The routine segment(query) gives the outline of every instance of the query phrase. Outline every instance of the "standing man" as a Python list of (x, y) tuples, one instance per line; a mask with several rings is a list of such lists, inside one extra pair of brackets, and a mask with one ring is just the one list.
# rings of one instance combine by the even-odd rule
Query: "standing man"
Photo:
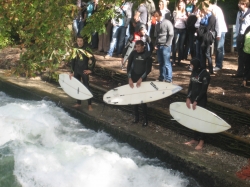
[(244, 42), (243, 44), (244, 38), (244, 33), (246, 29), (250, 24), (250, 9), (248, 8), (249, 6), (249, 0), (239, 0), (238, 6), (240, 10), (239, 11), (237, 15), (236, 22), (236, 26), (237, 42), (238, 60), (238, 68), (236, 74), (232, 76), (232, 78), (236, 78), (243, 77), (244, 67), (244, 61), (243, 56), (244, 58), (243, 50)]
[[(204, 69), (200, 66), (200, 60), (196, 58), (194, 58), (193, 60), (192, 58), (190, 66), (192, 70), (190, 81), (188, 89), (188, 95), (186, 101), (186, 105), (190, 110), (191, 108), (191, 103), (192, 105), (192, 109), (195, 110), (197, 105), (198, 106), (205, 108), (207, 103), (207, 91), (210, 81), (210, 74)], [(185, 143), (187, 145), (197, 144), (195, 148), (197, 150), (199, 150), (203, 148), (204, 142), (204, 133), (202, 133), (195, 131), (194, 134), (194, 139), (190, 141)]]
[[(77, 38), (77, 49), (73, 49), (75, 50), (75, 54), (72, 59), (71, 62), (71, 67), (72, 71), (70, 74), (70, 78), (73, 76), (80, 81), (82, 80), (84, 86), (89, 89), (89, 73), (90, 75), (93, 71), (95, 64), (96, 61), (94, 56), (84, 45), (84, 38), (78, 35)], [(88, 99), (88, 107), (89, 111), (92, 111), (91, 99)], [(76, 108), (81, 106), (81, 100), (77, 100), (77, 103), (72, 107), (75, 107)], [(92, 63), (90, 67), (89, 62), (90, 58), (92, 62)]]
[(146, 3), (141, 3), (138, 8), (134, 16), (134, 20), (137, 22), (143, 23), (143, 24), (147, 25), (147, 21), (148, 13)]
[[(140, 40), (137, 40), (135, 44), (135, 49), (131, 54), (128, 61), (127, 71), (128, 73), (128, 82), (130, 86), (133, 90), (134, 86), (139, 87), (140, 87), (142, 81), (146, 81), (147, 75), (150, 73), (152, 65), (152, 58), (150, 52), (146, 51), (144, 48), (144, 42)], [(142, 124), (142, 128), (148, 126), (147, 109), (147, 104), (145, 103), (141, 103), (142, 107), (144, 119)], [(138, 123), (139, 121), (139, 108), (138, 110), (139, 105), (134, 105), (135, 118), (133, 122), (134, 123)], [(133, 84), (136, 83), (136, 85)]]
[(155, 48), (157, 51), (157, 55), (158, 61), (160, 65), (159, 70), (160, 68), (160, 75), (158, 79), (160, 81), (162, 81), (170, 83), (172, 82), (172, 66), (170, 60), (171, 50), (171, 46), (174, 35), (174, 31), (172, 23), (168, 20), (163, 18), (160, 10), (156, 10), (154, 13), (154, 16), (157, 22), (156, 26), (155, 27), (155, 31), (156, 41)]
[(216, 23), (215, 27), (216, 35), (215, 43), (216, 51), (215, 66), (213, 69), (214, 72), (221, 70), (223, 66), (224, 52), (225, 35), (227, 31), (228, 32), (227, 26), (225, 20), (224, 15), (221, 8), (215, 4), (214, 5), (210, 5), (212, 9), (212, 13), (213, 13), (216, 19)]

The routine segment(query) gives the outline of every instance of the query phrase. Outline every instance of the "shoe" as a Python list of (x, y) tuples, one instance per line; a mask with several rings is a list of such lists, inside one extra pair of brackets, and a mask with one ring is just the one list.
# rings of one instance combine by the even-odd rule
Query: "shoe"
[(213, 71), (209, 71), (210, 74), (214, 74), (214, 72)]
[(163, 80), (163, 82), (170, 83), (172, 83), (172, 81), (168, 80)]
[(219, 71), (222, 69), (218, 67), (214, 67), (213, 70), (214, 72)]
[(246, 79), (245, 81), (244, 79), (241, 85), (241, 87), (246, 87), (247, 83)]
[(236, 75), (232, 75), (231, 78), (242, 78), (243, 76), (244, 75), (234, 74)]
[(139, 122), (139, 118), (136, 117), (133, 122), (135, 124)]
[(121, 69), (122, 71), (126, 71), (128, 69), (126, 67), (122, 66)]
[(143, 120), (142, 127), (147, 127), (148, 125), (148, 121), (146, 119), (144, 122)]
[(104, 58), (106, 59), (108, 59), (112, 56), (109, 55), (105, 55)]

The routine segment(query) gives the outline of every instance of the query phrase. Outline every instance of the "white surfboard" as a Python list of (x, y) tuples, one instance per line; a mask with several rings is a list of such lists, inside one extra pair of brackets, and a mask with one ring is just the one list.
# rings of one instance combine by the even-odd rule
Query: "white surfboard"
[(134, 49), (135, 45), (135, 42), (133, 42), (129, 44), (127, 51), (123, 59), (122, 65), (123, 64), (124, 64), (129, 57), (131, 53)]
[(69, 75), (70, 74), (60, 74), (59, 77), (59, 83), (62, 88), (64, 91), (66, 93), (73, 98), (80, 100), (85, 100), (93, 97), (93, 96), (89, 90), (79, 81), (75, 78), (73, 76), (70, 80)]
[(134, 83), (134, 88), (130, 88), (129, 84), (115, 88), (111, 90), (104, 94), (103, 99), (107, 104), (120, 105), (130, 105), (137, 104), (146, 103), (158, 100), (169, 96), (181, 90), (183, 88), (182, 87), (170, 83), (153, 81), (149, 81), (145, 82), (142, 82), (140, 87), (138, 88), (136, 87), (136, 83)]
[(212, 112), (201, 107), (197, 106), (195, 110), (193, 110), (191, 106), (190, 110), (189, 107), (188, 109), (185, 102), (175, 102), (171, 104), (170, 105), (170, 113), (174, 119), (182, 125), (186, 127), (199, 132), (208, 133), (217, 133), (222, 132), (227, 130), (232, 127), (228, 124), (228, 123)]

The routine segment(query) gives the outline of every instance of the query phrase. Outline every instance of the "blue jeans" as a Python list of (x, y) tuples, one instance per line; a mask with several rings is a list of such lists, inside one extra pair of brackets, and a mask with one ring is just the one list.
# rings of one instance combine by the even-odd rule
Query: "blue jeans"
[(126, 29), (125, 43), (126, 44), (128, 40), (128, 39), (130, 36), (130, 25), (128, 25)]
[[(176, 59), (176, 55), (177, 43), (178, 45), (178, 62), (179, 64), (182, 59), (183, 59), (184, 53), (184, 43), (186, 35), (186, 29), (179, 29), (175, 28), (174, 31), (174, 36), (172, 44), (172, 61), (174, 64)], [(178, 38), (178, 34), (179, 36), (178, 42), (176, 42), (177, 36)]]
[(84, 22), (80, 21), (82, 20), (76, 19), (74, 20), (73, 21), (73, 28), (75, 32), (75, 35), (80, 35), (80, 33), (84, 26)]
[(215, 40), (215, 46), (217, 50), (216, 53), (215, 63), (218, 68), (222, 69), (223, 65), (223, 60), (225, 51), (224, 53), (225, 34), (227, 33), (223, 32), (222, 31), (220, 38), (220, 40), (219, 41)]
[(125, 44), (125, 42), (126, 28), (123, 26), (113, 26), (112, 33), (112, 39), (110, 44), (110, 48), (107, 55), (112, 56), (115, 48), (117, 48), (117, 54), (121, 54)]
[(164, 80), (172, 82), (172, 66), (170, 60), (171, 50), (171, 46), (162, 46), (158, 45), (157, 48), (157, 56), (159, 64), (160, 68), (159, 66), (160, 74), (159, 79), (160, 81), (164, 81)]

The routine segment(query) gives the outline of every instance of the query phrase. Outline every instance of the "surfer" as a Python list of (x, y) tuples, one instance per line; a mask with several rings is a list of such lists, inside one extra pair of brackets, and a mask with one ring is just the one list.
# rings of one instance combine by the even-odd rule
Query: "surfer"
[[(73, 76), (80, 81), (82, 80), (84, 86), (89, 89), (89, 73), (90, 75), (93, 71), (95, 64), (96, 61), (94, 56), (89, 49), (85, 46), (84, 45), (84, 41), (83, 37), (78, 35), (77, 38), (76, 42), (77, 44), (77, 48), (74, 48), (73, 51), (71, 59), (71, 68), (72, 72), (70, 74), (70, 80), (72, 76)], [(89, 111), (92, 111), (91, 99), (88, 99), (88, 107)], [(77, 100), (77, 103), (72, 107), (76, 108), (81, 106), (81, 100)], [(90, 58), (92, 62), (90, 66), (89, 62)]]
[[(150, 52), (146, 51), (144, 48), (144, 42), (141, 40), (137, 40), (135, 43), (135, 50), (131, 52), (131, 54), (128, 60), (127, 70), (128, 74), (128, 82), (131, 88), (134, 88), (134, 83), (136, 83), (136, 87), (140, 87), (142, 81), (146, 81), (147, 75), (151, 72), (152, 64), (152, 58)], [(144, 118), (142, 125), (142, 127), (146, 127), (148, 125), (147, 110), (147, 104), (145, 103), (141, 103), (142, 107)], [(139, 105), (134, 105), (135, 118), (133, 122), (134, 123), (138, 123), (139, 121)]]
[(132, 43), (137, 41), (138, 40), (142, 40), (144, 42), (145, 50), (150, 51), (151, 55), (153, 50), (153, 45), (150, 36), (147, 35), (147, 32), (146, 25), (140, 23), (138, 27), (139, 27), (139, 31), (135, 31), (133, 35), (130, 35), (126, 44), (123, 50), (122, 55), (121, 64), (122, 62), (122, 70), (126, 70), (124, 66), (125, 66), (126, 59), (124, 62), (124, 60), (125, 54), (128, 58), (132, 51), (133, 50), (128, 50)]
[[(190, 63), (191, 63), (190, 67), (192, 70), (190, 81), (188, 89), (188, 95), (186, 101), (186, 106), (190, 109), (192, 103), (192, 109), (195, 110), (197, 105), (198, 106), (205, 108), (207, 103), (207, 91), (210, 81), (210, 75), (207, 71), (206, 69), (201, 68), (200, 61), (200, 60), (195, 58), (193, 59), (192, 59)], [(194, 134), (194, 139), (190, 141), (185, 143), (187, 145), (197, 144), (195, 148), (197, 150), (199, 150), (203, 148), (204, 142), (204, 133), (202, 133), (195, 131)]]

